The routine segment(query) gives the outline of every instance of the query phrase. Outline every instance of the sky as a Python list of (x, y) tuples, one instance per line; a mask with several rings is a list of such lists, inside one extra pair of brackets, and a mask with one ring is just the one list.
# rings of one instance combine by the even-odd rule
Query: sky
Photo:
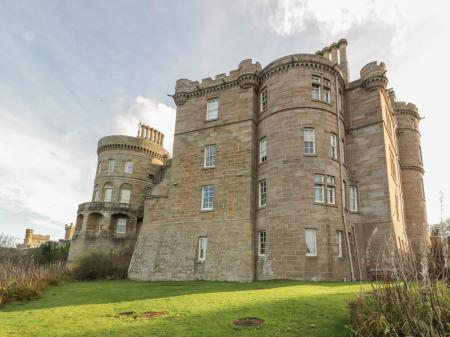
[(23, 239), (25, 228), (33, 228), (36, 233), (49, 234), (55, 240), (63, 237), (65, 224), (74, 222), (78, 204), (91, 200), (97, 158), (96, 149), (98, 138), (112, 134), (136, 135), (137, 124), (141, 121), (162, 131), (166, 136), (165, 145), (168, 150), (172, 148), (175, 116), (175, 104), (168, 94), (173, 94), (176, 80), (182, 78), (197, 80), (236, 69), (241, 60), (251, 58), (264, 66), (277, 58), (294, 53), (312, 53), (345, 37), (348, 41), (348, 55), (352, 80), (359, 79), (359, 70), (366, 64), (375, 60), (385, 62), (388, 69), (389, 86), (395, 89), (397, 100), (415, 102), (424, 118), (421, 122), (422, 146), (426, 173), (424, 177), (429, 223), (439, 222), (441, 215), (440, 190), (444, 194), (443, 215), (450, 218), (450, 143), (449, 138), (450, 112), (445, 101), (450, 74), (447, 57), (450, 53), (450, 4), (443, 0), (375, 0), (334, 1), (314, 0), (194, 0), (190, 1), (96, 0), (60, 1), (56, 0), (0, 1), (0, 231)]

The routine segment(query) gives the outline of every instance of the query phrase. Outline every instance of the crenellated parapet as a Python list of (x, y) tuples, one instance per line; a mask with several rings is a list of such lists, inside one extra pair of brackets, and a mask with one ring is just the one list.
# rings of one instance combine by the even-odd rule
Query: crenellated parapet
[(399, 102), (395, 102), (395, 113), (398, 114), (405, 114), (413, 116), (420, 120), (420, 117), (417, 106), (415, 104), (407, 102), (397, 101)]
[(251, 59), (247, 59), (240, 62), (238, 69), (230, 71), (229, 76), (224, 73), (216, 75), (214, 79), (210, 77), (202, 80), (201, 82), (197, 81), (193, 81), (186, 79), (181, 79), (177, 80), (173, 97), (176, 105), (184, 105), (191, 97), (197, 97), (207, 95), (219, 91), (232, 88), (237, 86), (245, 88), (253, 86), (257, 87), (259, 83), (259, 78), (258, 74), (261, 70), (261, 66), (258, 62), (253, 63)]
[(378, 88), (387, 89), (388, 79), (386, 76), (387, 69), (385, 64), (382, 62), (379, 63), (376, 61), (369, 63), (362, 68), (360, 72), (361, 81), (361, 85), (364, 89), (369, 91)]

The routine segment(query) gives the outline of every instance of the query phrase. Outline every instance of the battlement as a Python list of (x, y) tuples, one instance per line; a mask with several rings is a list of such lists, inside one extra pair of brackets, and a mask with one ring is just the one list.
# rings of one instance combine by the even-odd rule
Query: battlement
[(387, 89), (388, 80), (386, 76), (387, 69), (386, 65), (382, 62), (378, 63), (378, 61), (374, 61), (367, 64), (362, 68), (360, 72), (361, 82), (362, 87), (367, 90), (372, 90), (378, 88), (382, 88)]
[(230, 71), (228, 75), (224, 73), (219, 74), (214, 77), (214, 79), (210, 77), (201, 80), (201, 82), (197, 81), (192, 81), (188, 79), (181, 79), (177, 80), (173, 97), (176, 104), (181, 105), (185, 103), (191, 96), (209, 93), (236, 85), (243, 87), (250, 86), (257, 86), (259, 81), (258, 72), (260, 72), (262, 68), (258, 62), (253, 63), (251, 59), (247, 59), (240, 62), (238, 69)]
[(409, 102), (399, 101), (395, 102), (394, 106), (396, 114), (407, 114), (412, 115), (419, 119), (420, 119), (420, 117), (417, 106), (414, 104)]

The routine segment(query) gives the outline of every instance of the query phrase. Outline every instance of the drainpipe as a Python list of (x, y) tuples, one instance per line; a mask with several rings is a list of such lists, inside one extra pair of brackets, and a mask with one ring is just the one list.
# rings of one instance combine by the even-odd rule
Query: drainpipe
[(353, 283), (355, 280), (354, 271), (351, 251), (346, 219), (345, 212), (344, 195), (343, 172), (343, 168), (342, 151), (344, 150), (342, 145), (342, 141), (339, 122), (340, 116), (339, 105), (340, 107), (339, 96), (339, 86), (338, 77), (339, 76), (335, 75), (335, 83), (336, 91), (335, 89), (336, 101), (336, 116), (337, 130), (338, 140), (337, 144), (339, 149), (339, 163), (340, 185), (340, 189), (341, 211), (341, 215), (343, 223), (348, 255), (351, 280)]

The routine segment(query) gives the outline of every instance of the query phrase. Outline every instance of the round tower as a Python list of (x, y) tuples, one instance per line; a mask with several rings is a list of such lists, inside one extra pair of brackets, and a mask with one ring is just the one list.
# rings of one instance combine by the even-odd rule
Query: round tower
[[(157, 130), (140, 123), (137, 137), (118, 135), (107, 136), (99, 140), (97, 150), (98, 160), (91, 201), (79, 205), (75, 229), (68, 261), (77, 259), (82, 253), (98, 250), (109, 251), (121, 247), (127, 240), (130, 245), (134, 244), (138, 232), (142, 223), (145, 197), (150, 194), (152, 187), (159, 182), (161, 169), (169, 154), (163, 147), (164, 135)], [(84, 239), (95, 240), (87, 244)]]
[(346, 241), (347, 234), (351, 235), (351, 230), (344, 225), (343, 204), (341, 196), (342, 181), (348, 181), (345, 163), (345, 135), (341, 100), (345, 77), (334, 62), (337, 46), (333, 46), (333, 55), (291, 55), (274, 61), (262, 70), (260, 90), (261, 109), (257, 129), (259, 140), (259, 154), (257, 170), (257, 201), (256, 220), (257, 242), (267, 242), (263, 252), (258, 251), (257, 264), (257, 279), (281, 278), (292, 279), (319, 280), (351, 278), (348, 256), (345, 242), (352, 244), (353, 240)]
[(428, 248), (428, 243), (429, 237), (423, 176), (424, 174), (419, 125), (421, 119), (416, 106), (411, 103), (399, 102), (395, 102), (395, 114), (397, 122), (397, 131), (399, 151), (402, 184), (404, 196), (404, 207), (406, 222), (406, 230), (414, 252), (418, 252), (419, 256), (415, 256), (419, 259), (425, 255)]

